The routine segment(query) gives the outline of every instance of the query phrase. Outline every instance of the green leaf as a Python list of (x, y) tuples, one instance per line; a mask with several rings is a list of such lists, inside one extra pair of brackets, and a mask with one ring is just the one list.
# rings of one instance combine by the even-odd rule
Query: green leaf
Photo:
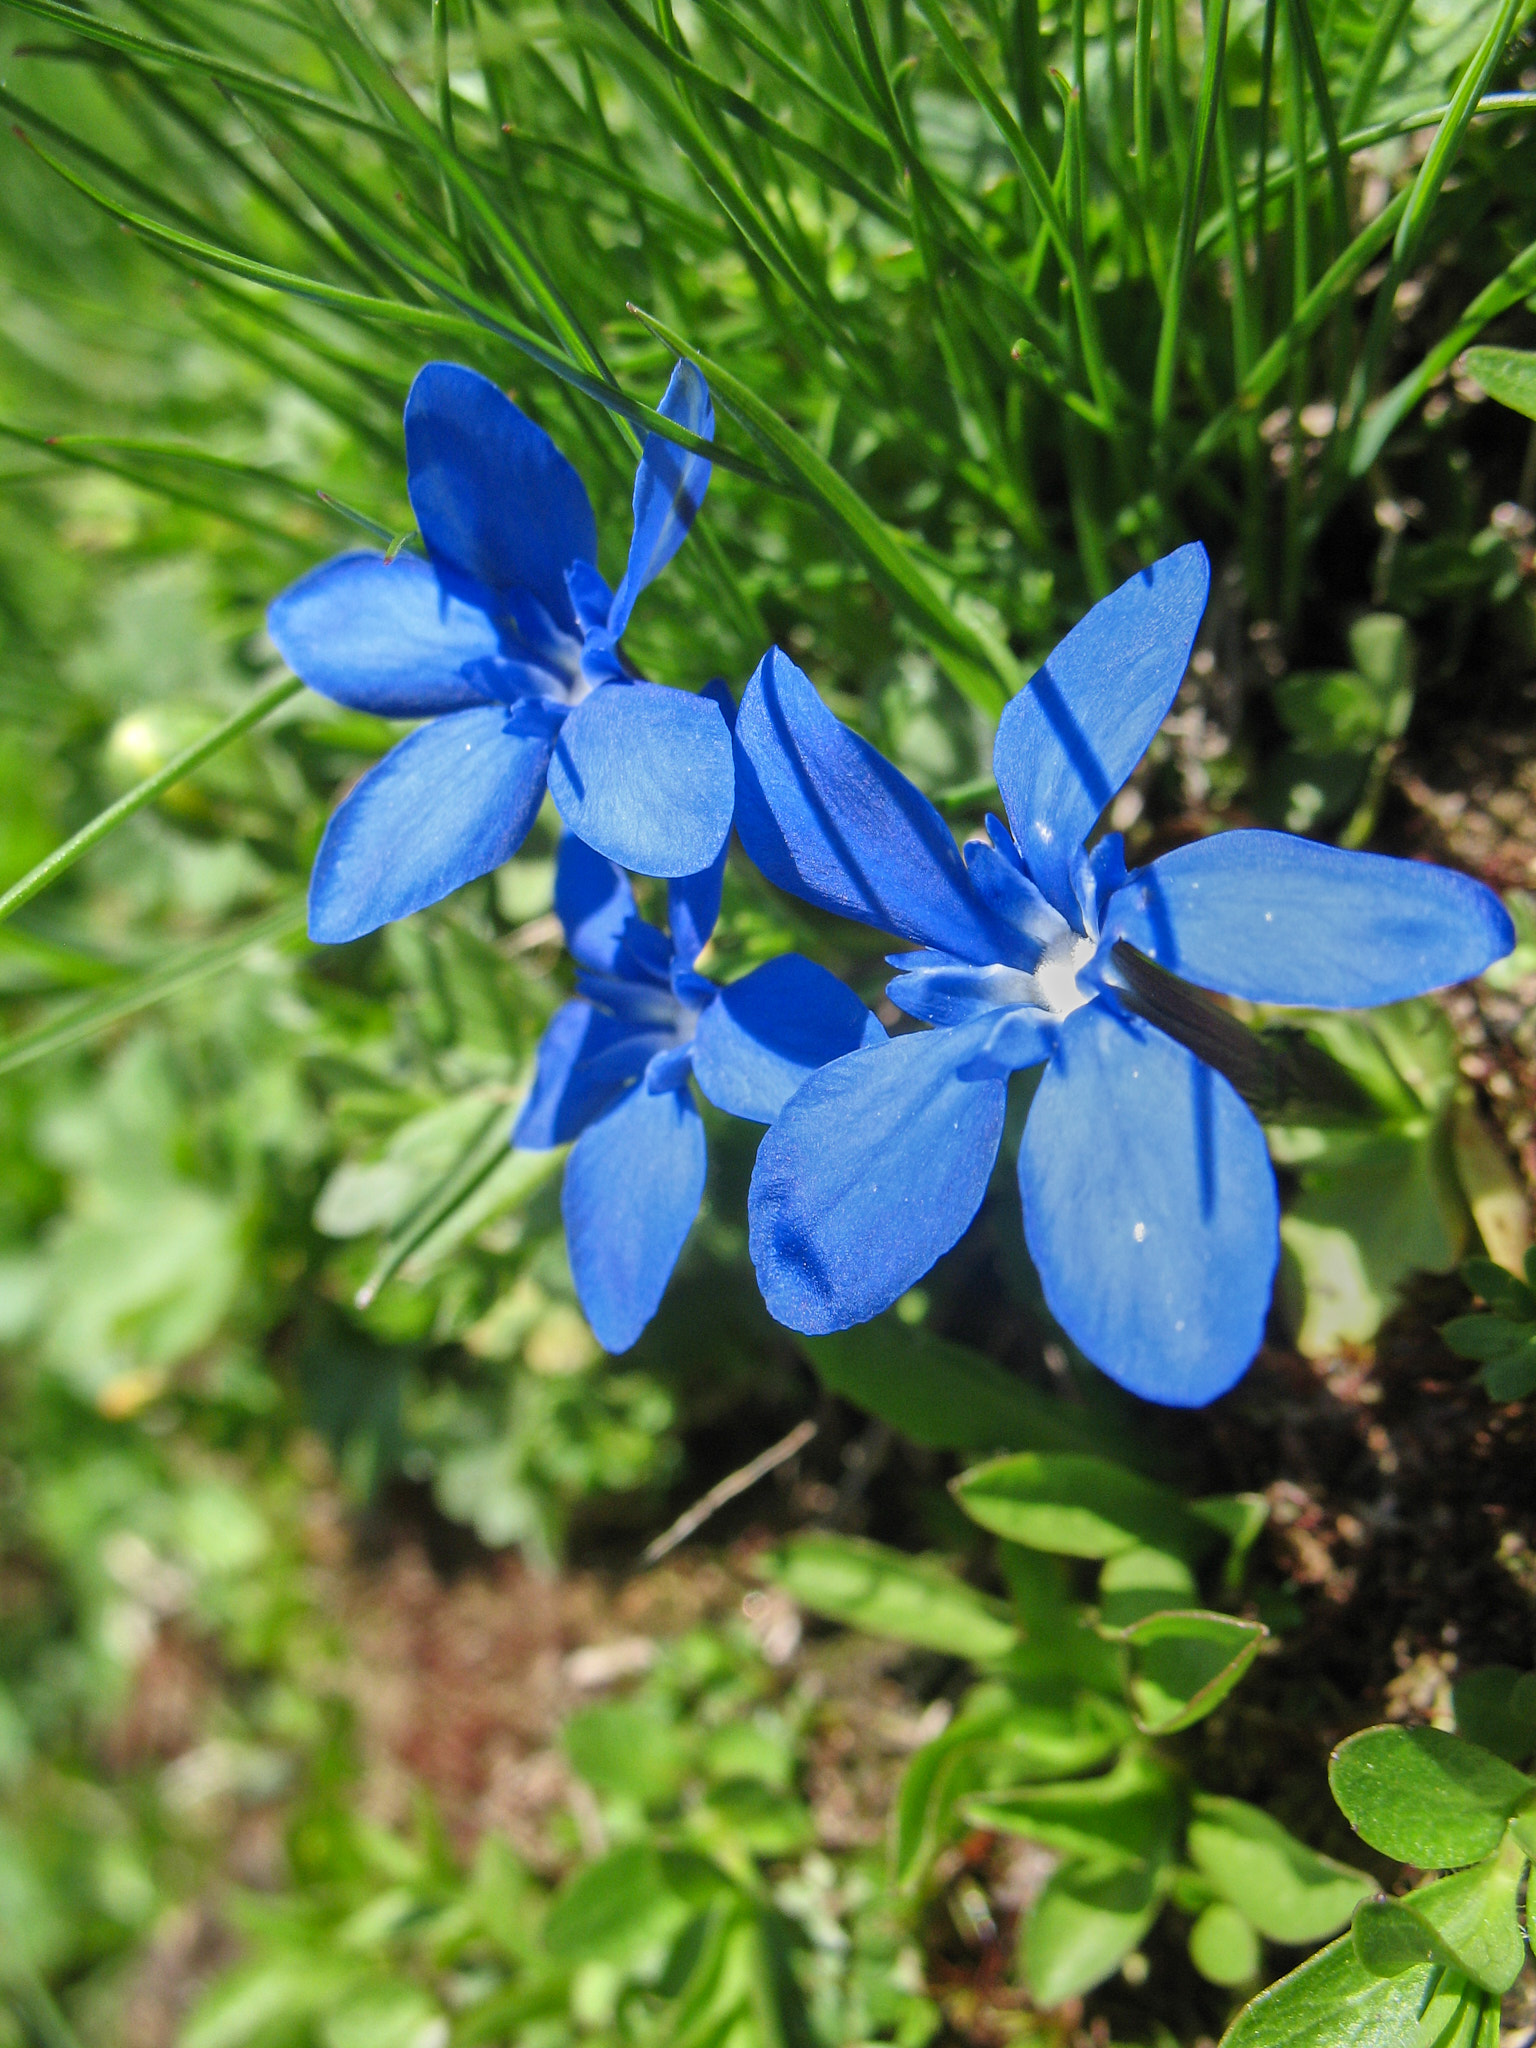
[(869, 508), (852, 486), (744, 382), (638, 307), (631, 309), (652, 333), (704, 373), (717, 400), (749, 429), (773, 457), (804, 485), (831, 523), (841, 531), (945, 664), (957, 686), (982, 712), (995, 717), (1019, 685), (1019, 677), (1000, 666), (1000, 651), (985, 644), (960, 619), (951, 600), (941, 591), (898, 535)]
[(1477, 1862), (1498, 1847), (1509, 1819), (1536, 1785), (1500, 1758), (1466, 1740), (1431, 1728), (1380, 1727), (1365, 1730), (1342, 1743), (1330, 1759), (1329, 1780), (1336, 1802), (1365, 1841), (1385, 1855), (1423, 1869), (1452, 1868)]
[(1492, 1313), (1513, 1322), (1536, 1322), (1536, 1296), (1525, 1282), (1490, 1259), (1478, 1256), (1465, 1260), (1460, 1269), (1460, 1277), (1469, 1290), (1485, 1302)]
[(1197, 1794), (1186, 1838), (1186, 1854), (1224, 1900), (1241, 1911), (1265, 1939), (1306, 1946), (1322, 1940), (1345, 1926), (1357, 1905), (1375, 1891), (1374, 1881), (1365, 1874), (1314, 1852), (1263, 1811), (1240, 1800)]
[(1197, 1557), (1212, 1545), (1213, 1531), (1194, 1516), (1175, 1492), (1100, 1458), (1079, 1455), (1025, 1453), (972, 1468), (952, 1483), (963, 1510), (983, 1527), (1025, 1547), (1066, 1555), (1103, 1559), (1142, 1545)]
[(1536, 421), (1536, 352), (1484, 345), (1467, 349), (1463, 360), (1465, 370), (1494, 400)]
[(1526, 1868), (1526, 1857), (1518, 1842), (1507, 1839), (1496, 1852), (1479, 1863), (1388, 1903), (1423, 1926), (1437, 1943), (1438, 1958), (1498, 1997), (1510, 1990), (1524, 1965), (1525, 1943), (1517, 1912), (1517, 1892)]
[(1079, 1450), (1102, 1438), (1100, 1426), (1067, 1403), (1028, 1386), (981, 1352), (902, 1323), (894, 1314), (831, 1335), (798, 1339), (826, 1388), (890, 1425), (911, 1441), (929, 1448), (974, 1451), (1038, 1449)]
[(1166, 1735), (1190, 1726), (1214, 1710), (1245, 1674), (1269, 1632), (1262, 1623), (1206, 1611), (1161, 1611), (1112, 1634), (1130, 1647), (1132, 1654), (1130, 1690), (1137, 1709), (1137, 1725), (1147, 1734)]
[(1452, 1697), (1458, 1734), (1514, 1765), (1521, 1766), (1536, 1750), (1536, 1688), (1531, 1675), (1506, 1666), (1491, 1666), (1466, 1672), (1454, 1682)]
[(1196, 1969), (1210, 1982), (1229, 1988), (1249, 1983), (1258, 1976), (1261, 1960), (1260, 1940), (1252, 1924), (1233, 1906), (1220, 1900), (1206, 1907), (1199, 1915), (1189, 1933), (1189, 1955)]
[(1453, 1319), (1440, 1327), (1440, 1333), (1450, 1350), (1457, 1355), (1486, 1365), (1517, 1369), (1528, 1359), (1536, 1359), (1536, 1329), (1529, 1321), (1511, 1321), (1501, 1314), (1475, 1313)]
[(1413, 2048), (1417, 2037), (1417, 2021), (1431, 1977), (1430, 1966), (1424, 1963), (1391, 1977), (1377, 1977), (1362, 1964), (1349, 1937), (1344, 1935), (1246, 2005), (1223, 2037), (1219, 2048)]
[(1158, 1915), (1165, 1895), (1165, 1875), (1158, 1867), (1129, 1868), (1098, 1876), (1070, 1863), (1052, 1874), (1028, 1913), (1020, 1936), (1024, 1982), (1036, 2004), (1048, 2010), (1080, 1995), (1107, 1979), (1144, 1937)]
[(948, 1837), (958, 1800), (987, 1781), (989, 1764), (995, 1753), (997, 1736), (1013, 1714), (1013, 1700), (1005, 1688), (988, 1686), (973, 1697), (947, 1730), (915, 1752), (903, 1774), (892, 1813), (890, 1862), (898, 1889), (906, 1893), (916, 1885)]
[(1105, 1561), (1099, 1577), (1099, 1608), (1105, 1626), (1118, 1630), (1165, 1609), (1190, 1609), (1199, 1598), (1193, 1571), (1181, 1557), (1146, 1546), (1119, 1552)]
[(648, 1842), (635, 1842), (618, 1848), (579, 1871), (554, 1898), (543, 1927), (546, 1952), (557, 1961), (576, 1962), (596, 1960), (627, 1964), (670, 1943), (693, 1916), (729, 1888), (724, 1878), (704, 1858), (684, 1852), (663, 1852)]
[(1141, 1751), (1131, 1751), (1103, 1776), (1078, 1781), (977, 1793), (964, 1802), (965, 1815), (974, 1825), (1035, 1839), (1094, 1872), (1161, 1866), (1171, 1851), (1180, 1806), (1172, 1777), (1159, 1762)]
[(634, 1701), (605, 1702), (573, 1714), (563, 1726), (562, 1741), (573, 1769), (597, 1792), (628, 1797), (643, 1807), (671, 1802), (680, 1790), (690, 1761), (689, 1746), (676, 1724), (656, 1705)]
[(971, 1588), (935, 1559), (914, 1557), (865, 1540), (809, 1532), (756, 1557), (753, 1568), (811, 1610), (867, 1632), (981, 1662), (1002, 1657), (1021, 1639), (1002, 1604)]

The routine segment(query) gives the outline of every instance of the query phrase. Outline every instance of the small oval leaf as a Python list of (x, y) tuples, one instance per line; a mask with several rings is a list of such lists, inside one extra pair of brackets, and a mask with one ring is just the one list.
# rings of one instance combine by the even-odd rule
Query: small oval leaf
[(1334, 1797), (1358, 1834), (1379, 1852), (1422, 1869), (1454, 1868), (1474, 1863), (1498, 1847), (1510, 1816), (1536, 1788), (1532, 1781), (1498, 1757), (1472, 1743), (1434, 1729), (1383, 1726), (1365, 1730), (1343, 1743), (1330, 1759), (1329, 1778)]

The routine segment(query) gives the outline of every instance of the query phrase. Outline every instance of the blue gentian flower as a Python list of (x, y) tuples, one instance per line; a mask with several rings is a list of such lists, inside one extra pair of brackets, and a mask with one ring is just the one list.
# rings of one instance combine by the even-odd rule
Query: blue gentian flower
[(1477, 974), (1513, 945), (1511, 922), (1494, 894), (1463, 874), (1264, 831), (1232, 830), (1180, 848), (1128, 875), (1118, 834), (1085, 848), (1094, 825), (1151, 740), (1178, 689), (1208, 592), (1208, 560), (1197, 544), (1165, 557), (1095, 606), (1002, 715), (993, 760), (1009, 822), (988, 819), (989, 841), (960, 848), (928, 799), (825, 709), (809, 682), (780, 651), (768, 652), (746, 691), (737, 722), (737, 828), (749, 854), (772, 881), (813, 903), (916, 942), (919, 950), (893, 955), (892, 1003), (932, 1028), (847, 1055), (811, 1076), (783, 1109), (759, 1150), (750, 1197), (751, 1252), (770, 1311), (790, 1327), (819, 1334), (884, 1310), (960, 1238), (980, 1205), (1000, 1142), (1009, 1073), (1044, 1063), (1017, 1160), (1026, 1238), (1053, 1315), (1092, 1361), (1133, 1392), (1170, 1405), (1202, 1406), (1239, 1378), (1260, 1344), (1278, 1251), (1276, 1186), (1261, 1128), (1229, 1081), (1139, 1011), (1112, 949), (1121, 941), (1196, 988), (1270, 1004), (1352, 1008), (1396, 1001)]
[[(595, 518), (582, 479), (549, 438), (486, 378), (460, 365), (428, 363), (414, 379), (404, 410), (409, 492), (428, 558), (351, 551), (307, 574), (271, 604), (267, 627), (282, 657), (310, 687), (343, 704), (385, 717), (426, 719), (361, 780), (331, 819), (316, 857), (310, 888), (310, 936), (342, 943), (428, 905), (505, 862), (523, 841), (548, 787), (568, 827), (634, 871), (677, 877), (706, 868), (728, 836), (734, 795), (730, 735), (716, 703), (631, 677), (616, 652), (636, 598), (681, 546), (707, 489), (711, 463), (654, 433), (645, 440), (634, 487), (634, 532), (624, 578), (612, 593), (598, 571)], [(712, 439), (713, 405), (700, 373), (679, 362), (659, 408), (669, 420)]]
[(557, 1011), (540, 1045), (533, 1089), (513, 1134), (514, 1145), (538, 1149), (576, 1140), (566, 1165), (562, 1201), (569, 1258), (579, 1300), (595, 1335), (610, 1353), (630, 1348), (656, 1310), (701, 1202), (706, 1168), (704, 1126), (688, 1090), (690, 1073), (715, 1107), (766, 1124), (815, 1068), (856, 1048), (885, 1042), (884, 1029), (858, 998), (824, 969), (796, 954), (777, 957), (723, 988), (694, 969), (719, 913), (724, 855), (702, 874), (669, 883), (669, 935), (639, 917), (625, 873), (569, 834), (561, 841), (555, 904), (577, 963), (580, 995)]

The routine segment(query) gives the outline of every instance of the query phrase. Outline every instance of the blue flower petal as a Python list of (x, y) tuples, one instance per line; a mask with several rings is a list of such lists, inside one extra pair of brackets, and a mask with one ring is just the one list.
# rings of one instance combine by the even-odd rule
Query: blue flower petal
[(579, 997), (564, 1004), (550, 1022), (539, 1045), (534, 1083), (511, 1137), (514, 1146), (525, 1149), (543, 1149), (569, 1142), (606, 1110), (642, 1074), (657, 1049), (655, 1034), (638, 1034), (627, 1024)]
[(581, 1306), (599, 1342), (611, 1353), (623, 1352), (633, 1345), (659, 1305), (702, 1198), (707, 1168), (704, 1125), (685, 1088), (653, 1090), (643, 1078), (617, 1105), (582, 1133), (567, 1160), (562, 1201), (570, 1264)]
[(737, 828), (748, 855), (774, 884), (830, 912), (982, 962), (1034, 957), (977, 895), (949, 827), (922, 793), (825, 707), (808, 679), (782, 651), (773, 647), (764, 656), (745, 691), (737, 718)]
[(1025, 690), (1003, 712), (994, 749), (994, 768), (1017, 843), (1034, 878), (1059, 911), (1074, 918), (1071, 859), (1145, 750), (1178, 690), (1206, 601), (1210, 569), (1203, 547), (1194, 542), (1155, 563), (1099, 602), (1059, 644)]
[[(939, 1026), (952, 1026), (970, 1022), (988, 1012), (1034, 1003), (1038, 997), (1033, 978), (1022, 969), (999, 965), (979, 966), (964, 964), (925, 965), (905, 970), (887, 985), (886, 993), (893, 1004), (910, 1017)], [(894, 956), (900, 966), (902, 956)]]
[(773, 959), (722, 989), (701, 1015), (693, 1043), (695, 1073), (706, 1099), (728, 1114), (770, 1124), (809, 1074), (850, 1052), (885, 1042), (884, 1027), (851, 990), (820, 966), (793, 953)]
[[(728, 832), (713, 862), (698, 873), (673, 879), (668, 886), (668, 920), (677, 968), (686, 973), (709, 940), (719, 916), (729, 844)], [(724, 681), (714, 678), (700, 694), (717, 704), (729, 731), (734, 729), (736, 706)], [(734, 758), (731, 769), (734, 789)]]
[(1383, 1005), (1473, 977), (1511, 950), (1515, 936), (1509, 916), (1493, 892), (1466, 875), (1426, 863), (1351, 851), (1279, 833), (1235, 829), (1175, 850), (1132, 876), (1110, 901), (1105, 939), (1124, 938), (1167, 969), (1198, 985), (1258, 1002), (1337, 1008)]
[(267, 630), (284, 662), (312, 689), (347, 706), (388, 718), (425, 717), (485, 703), (505, 693), (489, 681), (501, 652), (495, 627), (483, 611), (450, 595), (428, 562), (403, 553), (390, 563), (376, 553), (357, 551), (338, 556), (306, 574), (273, 601), (267, 613)]
[(1243, 1373), (1261, 1343), (1279, 1247), (1276, 1185), (1260, 1127), (1227, 1081), (1157, 1030), (1102, 998), (1070, 1016), (1031, 1105), (1018, 1160), (1025, 1233), (1051, 1312), (1087, 1356), (1113, 1379), (1141, 1397), (1173, 1406), (1200, 1407), (1227, 1390)]
[(878, 1314), (909, 1288), (964, 1234), (984, 1196), (1004, 1124), (1007, 1088), (1003, 1079), (961, 1081), (956, 1074), (985, 1041), (988, 1025), (906, 1035), (841, 1058), (812, 1075), (786, 1105), (758, 1150), (749, 1197), (750, 1249), (765, 1302), (780, 1323), (816, 1335), (838, 1330)]
[[(1029, 941), (1037, 953), (1068, 934), (1068, 922), (1046, 899), (1011, 855), (1011, 841), (1002, 848), (972, 840), (963, 849), (968, 874), (978, 895), (1010, 928)], [(1006, 828), (993, 819), (998, 832), (1006, 835)]]
[[(640, 592), (661, 572), (684, 541), (705, 496), (713, 467), (708, 460), (653, 432), (646, 437), (636, 475), (633, 500), (634, 528), (626, 570), (606, 622), (614, 641), (622, 636)], [(691, 363), (677, 362), (658, 412), (703, 439), (713, 439), (715, 422), (712, 402), (704, 377)]]
[(439, 566), (497, 594), (525, 590), (568, 632), (577, 624), (564, 574), (571, 563), (597, 559), (595, 518), (582, 479), (545, 432), (522, 414), (490, 380), (465, 366), (430, 362), (417, 374), (407, 398), (404, 419), (410, 498), (427, 549)]
[(630, 883), (622, 869), (569, 832), (562, 836), (557, 855), (554, 906), (565, 932), (567, 947), (575, 961), (595, 973), (618, 972), (629, 928), (640, 920)]
[(579, 559), (565, 571), (565, 580), (579, 626), (584, 634), (596, 631), (606, 633), (608, 616), (612, 606), (612, 594), (605, 579), (593, 563)]
[(1049, 1060), (1054, 1052), (1060, 1033), (1060, 1019), (1038, 1008), (1022, 1007), (995, 1013), (992, 1028), (974, 1056), (958, 1070), (963, 1081), (1003, 1077)]
[(320, 943), (343, 943), (427, 906), (504, 863), (520, 846), (540, 808), (557, 720), (539, 700), (508, 709), (500, 705), (452, 713), (422, 726), (405, 738), (366, 775), (330, 819), (314, 863), (309, 894), (309, 935)]
[(567, 825), (582, 839), (626, 868), (648, 875), (671, 877), (694, 874), (712, 864), (729, 834), (734, 803), (734, 771), (730, 733), (717, 704), (707, 697), (644, 682), (605, 685), (586, 698), (565, 721), (550, 769), (549, 788)]

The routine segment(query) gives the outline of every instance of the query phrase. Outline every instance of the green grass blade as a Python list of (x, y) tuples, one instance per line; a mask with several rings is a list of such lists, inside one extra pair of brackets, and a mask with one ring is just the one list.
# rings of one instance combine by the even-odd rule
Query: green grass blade
[(840, 530), (947, 666), (958, 689), (983, 711), (995, 717), (1019, 685), (1016, 676), (1002, 672), (995, 654), (957, 618), (951, 605), (894, 532), (865, 503), (856, 491), (798, 434), (742, 381), (695, 349), (658, 320), (632, 306), (635, 316), (670, 348), (696, 365), (709, 381), (716, 397), (802, 484), (836, 529)]
[(306, 905), (301, 899), (289, 901), (219, 937), (187, 946), (123, 986), (62, 1006), (42, 1022), (0, 1046), (0, 1076), (91, 1039), (107, 1028), (219, 974), (256, 946), (289, 939), (303, 930)]
[(1403, 30), (1413, 6), (1413, 0), (1388, 0), (1376, 19), (1370, 40), (1358, 66), (1343, 112), (1341, 124), (1346, 131), (1354, 127), (1366, 111), (1390, 52)]
[(1406, 187), (1368, 224), (1304, 297), (1290, 324), (1262, 353), (1244, 380), (1237, 398), (1206, 424), (1183, 458), (1177, 475), (1182, 481), (1221, 444), (1237, 417), (1256, 411), (1285, 373), (1299, 349), (1303, 347), (1393, 235), (1410, 194)]
[(461, 314), (374, 297), (283, 269), (175, 230), (119, 204), (18, 130), (37, 156), (77, 191), (161, 250), (338, 311), (412, 331), (480, 340), (489, 334), (504, 341), (564, 381), (645, 431), (655, 431), (766, 488), (795, 495), (793, 486), (719, 444), (701, 440), (640, 401), (583, 370), (505, 316), (496, 318), (471, 306)]
[(147, 37), (57, 0), (10, 0), (20, 11), (131, 56), (200, 71), (229, 85), (286, 103), (317, 118), (397, 143), (396, 131), (341, 102), (312, 92), (255, 67), (230, 62), (191, 45)]
[[(729, 116), (836, 189), (844, 191), (860, 205), (897, 230), (906, 226), (904, 212), (836, 157), (805, 140), (703, 68), (652, 30), (627, 0), (603, 0), (624, 29), (647, 53), (676, 77), (680, 85)], [(872, 132), (864, 129), (860, 139), (872, 140)], [(884, 141), (873, 130), (873, 139)]]
[(1477, 53), (1468, 65), (1412, 186), (1409, 205), (1400, 221), (1393, 249), (1394, 272), (1399, 277), (1414, 251), (1483, 92), (1503, 54), (1512, 29), (1525, 0), (1502, 0), (1499, 12)]
[(1330, 222), (1334, 254), (1338, 254), (1348, 234), (1348, 203), (1346, 165), (1340, 146), (1338, 125), (1310, 11), (1309, 0), (1288, 0), (1292, 31), (1304, 65), (1313, 103), (1316, 107), (1329, 174)]
[(299, 679), (287, 677), (269, 686), (203, 738), (178, 752), (165, 766), (108, 807), (0, 895), (0, 922), (42, 891), (125, 822), (226, 747), (303, 688)]
[(1362, 421), (1351, 453), (1350, 474), (1361, 475), (1373, 464), (1392, 431), (1426, 394), (1438, 378), (1492, 319), (1524, 300), (1536, 285), (1536, 242), (1517, 254), (1505, 270), (1471, 301), (1459, 319), (1410, 374), (1402, 379)]
[(1166, 429), (1172, 407), (1179, 337), (1193, 250), (1215, 138), (1217, 103), (1222, 81), (1230, 0), (1211, 0), (1207, 10), (1202, 77), (1175, 246), (1163, 308), (1152, 389), (1151, 412), (1154, 434), (1161, 435)]

